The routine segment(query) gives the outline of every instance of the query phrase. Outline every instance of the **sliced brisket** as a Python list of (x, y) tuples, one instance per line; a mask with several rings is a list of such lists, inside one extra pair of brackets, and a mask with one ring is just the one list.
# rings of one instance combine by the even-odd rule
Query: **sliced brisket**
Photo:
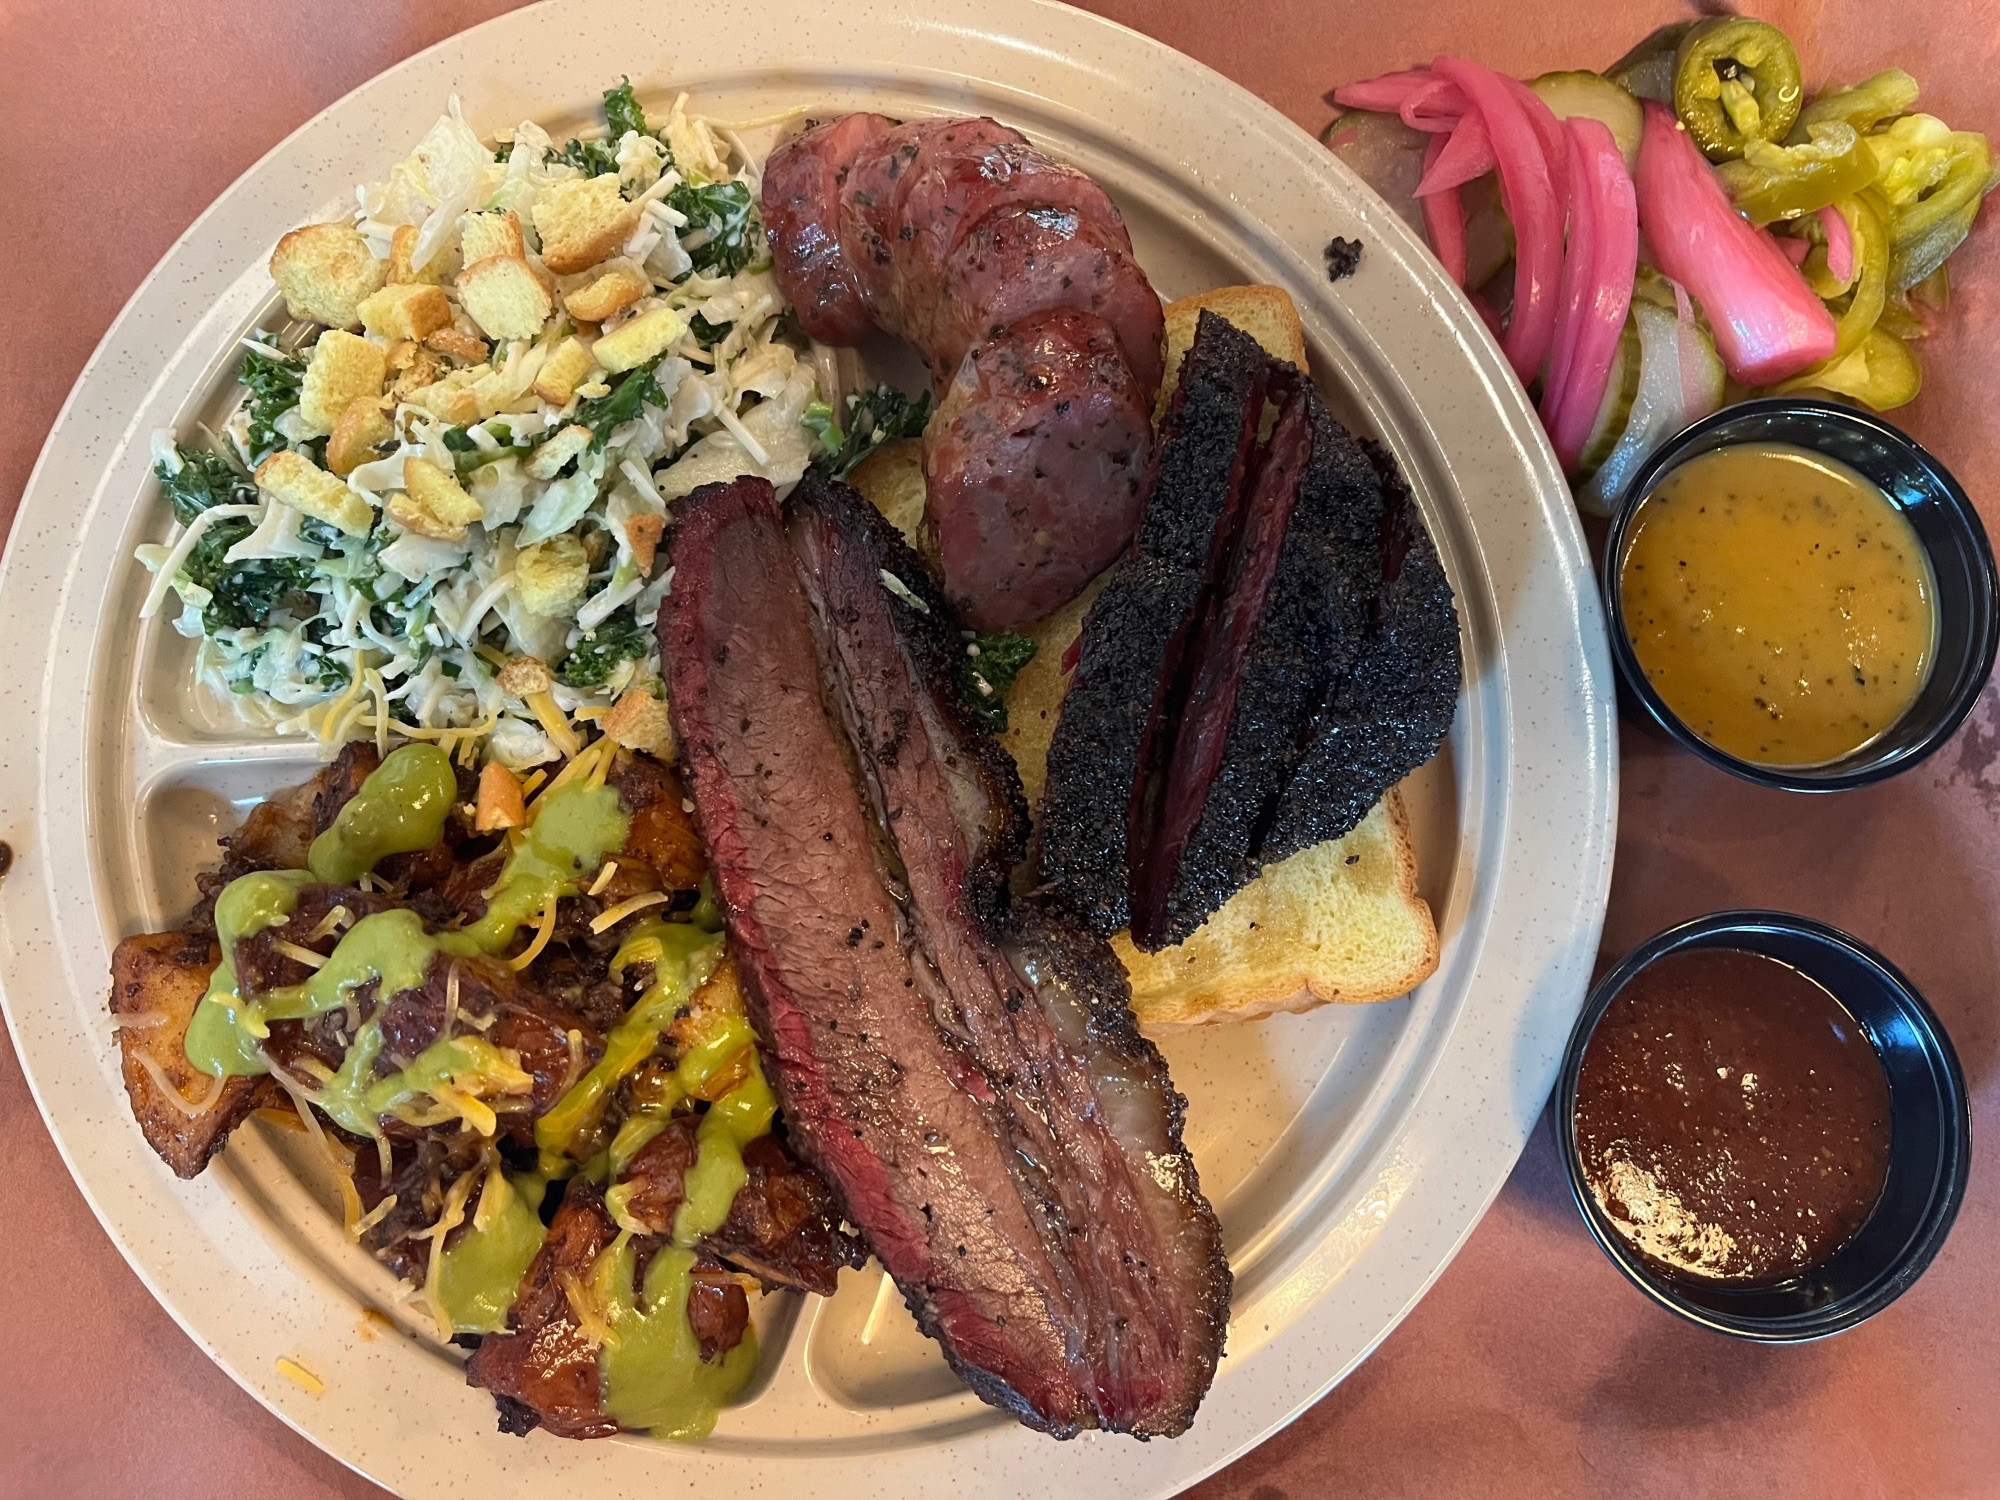
[[(1011, 765), (963, 713), (951, 685), (956, 623), (911, 553), (858, 496), (808, 479), (783, 518), (768, 484), (751, 478), (700, 490), (683, 503), (672, 542), (676, 584), (659, 619), (676, 727), (736, 953), (794, 1145), (822, 1171), (930, 1334), (977, 1392), (1032, 1425), (1063, 1434), (1094, 1427), (1152, 1435), (1183, 1431), (1212, 1375), (1226, 1321), (1228, 1277), (1218, 1229), (1179, 1137), (1179, 1102), (1157, 1053), (1133, 1029), (1121, 969), (1098, 941), (1033, 909), (1009, 913), (1003, 881), (1020, 848), (1023, 813)], [(885, 572), (919, 602), (914, 607), (883, 587)]]
[[(1433, 754), (1449, 726), (1459, 687), (1458, 630), (1449, 587), (1411, 498), (1384, 449), (1362, 448), (1330, 414), (1303, 373), (1271, 359), (1246, 336), (1205, 311), (1162, 430), (1135, 556), (1120, 565), (1084, 624), (1078, 666), (1051, 746), (1040, 833), (1041, 875), (1063, 903), (1101, 933), (1129, 922), (1135, 945), (1149, 952), (1184, 940), (1265, 865), (1350, 830), (1389, 787)], [(1276, 406), (1268, 437), (1259, 439), (1266, 394)]]
[(1365, 439), (1362, 445), (1380, 480), (1384, 500), (1377, 532), (1367, 540), (1376, 546), (1380, 583), (1350, 668), (1335, 675), (1312, 721), (1264, 842), (1264, 858), (1273, 862), (1353, 829), (1386, 790), (1433, 757), (1449, 733), (1462, 680), (1461, 647), (1451, 588), (1407, 486), (1386, 450)]
[(1095, 602), (1081, 634), (1079, 658), (1048, 753), (1048, 788), (1040, 811), (1039, 854), (1042, 877), (1089, 927), (1106, 936), (1128, 925), (1131, 829), (1145, 826), (1158, 791), (1145, 774), (1185, 692), (1186, 648), (1234, 545), (1247, 469), (1269, 376), (1269, 360), (1255, 341), (1220, 318), (1204, 313), (1155, 446), (1148, 495), (1133, 554), (1118, 564)]

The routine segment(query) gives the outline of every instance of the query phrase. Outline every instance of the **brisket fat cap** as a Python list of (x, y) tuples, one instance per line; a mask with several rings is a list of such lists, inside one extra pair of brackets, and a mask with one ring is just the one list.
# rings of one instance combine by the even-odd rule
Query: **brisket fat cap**
[[(1332, 416), (1302, 372), (1278, 362), (1215, 315), (1204, 312), (1161, 432), (1134, 556), (1119, 566), (1085, 622), (1076, 672), (1051, 747), (1038, 844), (1042, 876), (1066, 906), (1101, 933), (1129, 922), (1135, 944), (1148, 952), (1184, 940), (1265, 865), (1350, 830), (1389, 787), (1436, 752), (1454, 713), (1460, 678), (1457, 619), (1438, 557), (1387, 451), (1359, 445)], [(1278, 407), (1269, 441), (1255, 441), (1267, 395)]]
[[(677, 730), (730, 931), (794, 1145), (819, 1167), (954, 1368), (987, 1400), (1059, 1435), (1095, 1427), (1152, 1435), (1183, 1431), (1212, 1376), (1226, 1322), (1228, 1275), (1218, 1229), (1179, 1137), (1180, 1104), (1157, 1053), (1133, 1029), (1121, 969), (1099, 942), (1034, 908), (1004, 911), (1004, 869), (1020, 846), (1019, 792), (1009, 764), (959, 709), (945, 668), (958, 647), (951, 619), (902, 543), (852, 492), (807, 481), (783, 517), (766, 483), (706, 487), (683, 504), (671, 545), (677, 581), (659, 622)], [(924, 605), (915, 610), (882, 589), (881, 572), (895, 573)]]

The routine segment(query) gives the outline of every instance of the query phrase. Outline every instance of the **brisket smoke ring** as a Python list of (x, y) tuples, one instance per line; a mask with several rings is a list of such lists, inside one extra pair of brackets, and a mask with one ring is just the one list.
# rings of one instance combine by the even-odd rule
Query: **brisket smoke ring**
[(1102, 188), (1087, 175), (1047, 156), (1010, 128), (986, 118), (892, 122), (880, 116), (851, 114), (809, 129), (770, 155), (761, 203), (778, 279), (807, 333), (825, 343), (852, 344), (876, 326), (912, 344), (924, 356), (944, 405), (925, 438), (926, 520), (946, 594), (968, 623), (982, 629), (1007, 628), (1043, 617), (1072, 598), (1129, 543), (1138, 515), (1151, 430), (1150, 411), (1163, 369), (1164, 313), (1136, 260), (1122, 217)]
[[(1102, 935), (1129, 924), (1135, 944), (1149, 951), (1183, 941), (1265, 866), (1352, 829), (1386, 790), (1434, 754), (1450, 728), (1461, 679), (1458, 627), (1449, 585), (1409, 493), (1385, 450), (1356, 440), (1332, 417), (1303, 373), (1270, 357), (1247, 335), (1205, 311), (1153, 452), (1153, 475), (1134, 549), (1113, 571), (1082, 629), (1078, 662), (1050, 749), (1038, 844), (1042, 878), (1064, 904)], [(1258, 440), (1267, 399), (1276, 413), (1268, 439)]]
[[(960, 646), (946, 601), (887, 523), (849, 490), (808, 479), (783, 509), (761, 479), (703, 488), (681, 504), (671, 544), (675, 584), (658, 621), (677, 732), (737, 958), (795, 1148), (829, 1180), (926, 1330), (979, 1395), (1032, 1425), (1065, 1436), (1090, 1427), (1161, 1436), (1184, 1431), (1213, 1374), (1226, 1326), (1229, 1276), (1217, 1226), (1180, 1137), (1181, 1102), (1156, 1051), (1136, 1033), (1121, 968), (1102, 942), (1050, 911), (1007, 901), (1007, 875), (1023, 849), (1026, 813), (1011, 763), (957, 703), (950, 670)], [(882, 586), (886, 571), (919, 602), (913, 607)]]

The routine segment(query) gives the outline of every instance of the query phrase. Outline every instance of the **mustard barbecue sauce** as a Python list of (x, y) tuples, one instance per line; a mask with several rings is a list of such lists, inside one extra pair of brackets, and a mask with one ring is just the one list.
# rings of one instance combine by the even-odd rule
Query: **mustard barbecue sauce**
[(1619, 565), (1625, 630), (1647, 679), (1681, 721), (1702, 740), (1743, 761), (1774, 767), (1805, 767), (1833, 762), (1866, 746), (1894, 725), (1919, 697), (1931, 668), (1936, 627), (1935, 584), (1927, 556), (1908, 519), (1878, 487), (1843, 464), (1791, 445), (1745, 445), (1717, 449), (1680, 464), (1639, 507)]
[(1744, 1286), (1776, 1285), (1827, 1261), (1864, 1226), (1886, 1183), (1891, 1141), (1887, 1075), (1869, 1037), (1830, 993), (1794, 968), (1764, 954), (1732, 949), (1701, 948), (1669, 953), (1641, 970), (1619, 991), (1592, 1033), (1580, 1069), (1572, 1123), (1586, 1183), (1613, 1230), (1645, 1259), (1680, 1277)]

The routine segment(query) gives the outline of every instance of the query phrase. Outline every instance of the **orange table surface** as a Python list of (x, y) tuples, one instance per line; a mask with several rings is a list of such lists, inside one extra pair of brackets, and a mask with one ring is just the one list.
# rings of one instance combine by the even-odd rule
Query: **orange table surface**
[[(1192, 1492), (1209, 1500), (1336, 1496), (1996, 1495), (2000, 1478), (2000, 1163), (1980, 1152), (1956, 1231), (1926, 1278), (1865, 1327), (1816, 1346), (1756, 1348), (1700, 1332), (1647, 1304), (1601, 1256), (1575, 1215), (1546, 1118), (1496, 1204), (1427, 1297), (1366, 1363), (1294, 1425)], [(273, 143), (349, 89), (419, 48), (507, 7), (495, 0), (6, 0), (0, 8), (0, 294), (10, 311), (0, 336), (0, 524), (10, 519), (46, 431), (94, 345), (137, 284), (186, 225)], [(1969, 725), (1924, 767), (1882, 787), (1812, 800), (1735, 783), (1626, 719), (1617, 871), (1602, 945), (1605, 964), (1663, 926), (1709, 910), (1756, 904), (1831, 920), (1884, 950), (1927, 994), (1954, 1036), (1974, 1095), (1975, 1136), (1999, 1127), (2000, 697), (1990, 686)], [(0, 1496), (379, 1495), (242, 1394), (155, 1305), (94, 1222), (42, 1127), (10, 1047), (0, 1042), (0, 1131), (12, 1169), (0, 1240)], [(1518, 74), (1606, 65), (1651, 27), (1681, 14), (1665, 3), (1335, 3), (1331, 0), (1108, 0), (1093, 7), (1209, 63), (1315, 131), (1330, 115), (1319, 96), (1332, 84), (1457, 51)], [(2000, 3), (1834, 1), (1765, 7), (1800, 45), (1809, 81), (1859, 78), (1893, 62), (1924, 81), (1924, 108), (2000, 138)], [(2000, 419), (1992, 415), (2000, 243), (1992, 209), (1957, 262), (1948, 329), (1922, 347), (1928, 389), (1897, 418), (1946, 459), (2000, 530)]]

